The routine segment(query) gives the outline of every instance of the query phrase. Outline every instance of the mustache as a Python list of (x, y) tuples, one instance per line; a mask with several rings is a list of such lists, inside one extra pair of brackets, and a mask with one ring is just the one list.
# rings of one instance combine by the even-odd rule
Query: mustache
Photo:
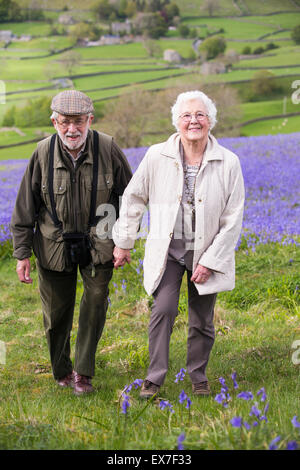
[(78, 137), (76, 136), (81, 137), (82, 135), (82, 133), (81, 133), (78, 131), (74, 133), (69, 132), (65, 134), (65, 137)]

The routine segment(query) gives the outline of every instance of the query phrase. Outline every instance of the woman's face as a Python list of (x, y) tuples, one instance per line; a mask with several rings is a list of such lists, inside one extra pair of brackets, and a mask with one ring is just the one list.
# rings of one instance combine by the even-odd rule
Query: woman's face
[[(194, 99), (184, 102), (180, 109), (180, 116), (178, 122), (178, 126), (180, 135), (182, 140), (190, 142), (200, 140), (207, 141), (210, 126), (209, 119), (208, 119), (206, 106), (198, 99)], [(186, 119), (190, 117), (190, 120)]]

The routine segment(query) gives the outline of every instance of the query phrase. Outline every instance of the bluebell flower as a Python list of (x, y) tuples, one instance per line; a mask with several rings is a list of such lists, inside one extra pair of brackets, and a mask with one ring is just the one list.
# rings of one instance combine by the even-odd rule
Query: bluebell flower
[(233, 418), (232, 418), (230, 422), (233, 427), (238, 427), (239, 429), (242, 425), (242, 421), (243, 422), (242, 418), (238, 416), (237, 416)]
[(291, 421), (294, 427), (296, 428), (300, 428), (300, 422), (297, 421), (297, 416), (295, 415), (292, 419)]
[(266, 399), (266, 393), (264, 387), (263, 387), (257, 392), (257, 396), (260, 396), (261, 394), (261, 399), (260, 399), (263, 403)]
[(174, 412), (173, 408), (170, 402), (168, 401), (161, 400), (159, 404), (160, 409), (163, 410), (166, 408), (168, 408), (171, 413), (175, 413)]
[(180, 450), (184, 450), (183, 442), (185, 439), (185, 434), (183, 433), (179, 435), (177, 441), (177, 449)]
[(249, 430), (251, 429), (251, 426), (248, 422), (244, 421), (243, 420), (243, 424), (246, 429)]
[(186, 402), (186, 407), (188, 410), (191, 406), (192, 402), (188, 396), (186, 399), (187, 404)]
[(142, 379), (135, 379), (132, 383), (124, 388), (124, 389), (126, 392), (130, 392), (134, 386), (135, 390), (136, 389), (142, 385), (143, 381)]
[(259, 418), (261, 414), (261, 411), (254, 405), (253, 405), (249, 414), (249, 416), (256, 416), (254, 417)]
[(236, 381), (236, 377), (237, 373), (235, 372), (233, 373), (232, 373), (231, 377), (232, 379), (234, 388), (237, 389), (238, 387), (238, 385)]
[(241, 398), (245, 400), (252, 400), (253, 398), (253, 397), (252, 393), (247, 391), (242, 391), (244, 392), (240, 392), (237, 396), (237, 398)]
[(176, 383), (180, 382), (178, 381), (183, 381), (185, 376), (186, 370), (187, 369), (181, 368), (178, 374), (176, 374), (175, 384)]
[(278, 436), (277, 437), (273, 439), (269, 445), (269, 450), (275, 450), (279, 447), (275, 444), (277, 444), (277, 442), (279, 442), (281, 438), (282, 437)]
[(123, 395), (122, 408), (122, 412), (123, 414), (127, 414), (127, 411), (130, 406), (129, 397), (128, 395)]
[(298, 446), (296, 441), (289, 441), (287, 444), (287, 445), (286, 449), (289, 450), (297, 450)]
[(184, 403), (184, 402), (187, 398), (187, 396), (185, 392), (183, 391), (185, 390), (182, 390), (179, 396), (179, 402), (180, 404)]
[(222, 404), (225, 399), (226, 401), (226, 397), (225, 393), (222, 392), (218, 394), (215, 397), (215, 401), (216, 401), (220, 404)]
[(222, 391), (224, 392), (228, 391), (228, 388), (225, 382), (225, 380), (222, 376), (221, 378), (220, 376), (219, 381), (221, 383), (222, 387)]

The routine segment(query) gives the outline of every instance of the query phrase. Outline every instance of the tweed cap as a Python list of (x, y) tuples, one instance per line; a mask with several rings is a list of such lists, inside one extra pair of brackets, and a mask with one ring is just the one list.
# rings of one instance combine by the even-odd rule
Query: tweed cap
[(64, 115), (78, 115), (92, 113), (94, 109), (92, 101), (88, 96), (81, 92), (76, 90), (67, 90), (61, 92), (55, 96), (53, 98), (51, 105), (52, 110)]

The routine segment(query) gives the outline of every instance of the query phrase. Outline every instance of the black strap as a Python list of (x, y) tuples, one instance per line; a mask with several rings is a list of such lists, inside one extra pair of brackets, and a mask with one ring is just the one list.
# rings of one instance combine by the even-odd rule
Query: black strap
[(99, 139), (98, 134), (96, 130), (93, 130), (93, 168), (92, 191), (91, 196), (90, 213), (88, 227), (90, 230), (90, 227), (94, 225), (95, 221), (96, 213), (96, 206), (97, 188), (98, 176), (99, 154)]
[(58, 218), (55, 205), (53, 187), (54, 164), (54, 150), (56, 138), (56, 134), (53, 134), (51, 138), (50, 145), (49, 165), (48, 176), (48, 188), (51, 206), (52, 212), (52, 218), (54, 223), (57, 227), (62, 228), (62, 223)]
[[(99, 155), (99, 139), (97, 131), (93, 130), (93, 171), (92, 186), (91, 197), (90, 212), (88, 226), (88, 231), (94, 223), (96, 219), (95, 213), (96, 211), (96, 205), (97, 187), (98, 177)], [(56, 138), (56, 134), (53, 134), (50, 141), (50, 153), (49, 157), (48, 180), (48, 188), (52, 212), (52, 217), (54, 224), (58, 227), (62, 229), (63, 224), (58, 218), (55, 205), (54, 196), (53, 186), (54, 166), (54, 151)]]

